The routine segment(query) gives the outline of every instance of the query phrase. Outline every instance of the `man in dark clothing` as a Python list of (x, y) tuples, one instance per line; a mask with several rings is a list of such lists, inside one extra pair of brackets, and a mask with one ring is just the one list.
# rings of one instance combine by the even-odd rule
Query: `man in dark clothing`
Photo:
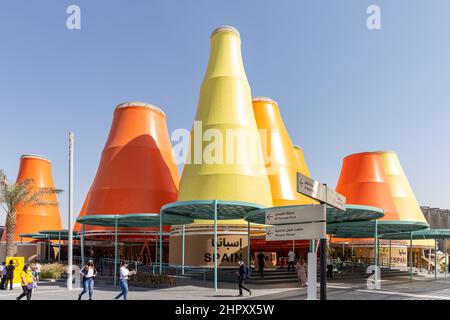
[(265, 264), (265, 256), (263, 252), (261, 252), (257, 255), (258, 263), (258, 274), (261, 276), (259, 277), (263, 277), (263, 272)]
[(10, 290), (13, 290), (13, 284), (14, 272), (15, 268), (13, 260), (10, 260), (8, 265), (5, 268), (6, 271), (4, 288), (7, 289), (8, 285), (8, 280), (10, 284)]
[(251, 295), (251, 290), (244, 285), (244, 279), (245, 281), (248, 277), (248, 269), (244, 262), (241, 260), (239, 260), (239, 269), (237, 273), (239, 284), (239, 296), (242, 296), (243, 294), (242, 289), (247, 290), (245, 291), (249, 292), (249, 295)]

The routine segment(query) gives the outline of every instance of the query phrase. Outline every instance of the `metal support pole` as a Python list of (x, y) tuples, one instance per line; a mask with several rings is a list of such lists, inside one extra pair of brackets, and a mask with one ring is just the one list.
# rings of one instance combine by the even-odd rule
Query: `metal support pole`
[(447, 275), (447, 239), (444, 239), (444, 257), (445, 261), (444, 266), (445, 269), (444, 274), (445, 278)]
[[(321, 239), (320, 240), (320, 300), (326, 300), (327, 298), (327, 281), (326, 277), (327, 259), (326, 257), (327, 253), (326, 247), (327, 245), (327, 241), (326, 237)], [(325, 184), (324, 183), (325, 193), (325, 203), (323, 203), (324, 217), (328, 216), (327, 215), (327, 205), (326, 203), (328, 199), (327, 189), (327, 185)], [(330, 239), (330, 246), (331, 244), (331, 237)]]
[(437, 239), (435, 239), (435, 255), (434, 253), (435, 257), (435, 279), (437, 279), (437, 272), (438, 268), (437, 261), (437, 248), (438, 250), (437, 243)]
[(67, 258), (68, 262), (68, 289), (70, 290), (73, 288), (72, 283), (73, 275), (72, 277), (73, 263), (73, 225), (72, 221), (73, 209), (73, 153), (74, 149), (73, 148), (74, 136), (73, 132), (69, 132), (69, 175), (68, 198), (68, 246), (67, 248), (68, 254)]
[(61, 259), (61, 233), (59, 230), (58, 235), (58, 261), (59, 263), (61, 261), (60, 257)]
[[(159, 236), (156, 232), (155, 237), (155, 258), (154, 265), (156, 268), (156, 266), (158, 262), (158, 246), (159, 240)], [(153, 272), (155, 269), (155, 268), (153, 268)]]
[(392, 240), (389, 240), (389, 267), (391, 270), (391, 259), (392, 255), (391, 257), (392, 247)]
[(163, 253), (163, 247), (162, 249), (163, 242), (162, 244), (163, 238), (163, 226), (162, 221), (163, 213), (161, 210), (160, 215), (160, 226), (159, 243), (159, 271), (161, 275), (162, 273)]
[(118, 217), (116, 214), (115, 219), (115, 233), (114, 252), (114, 286), (116, 286), (117, 276), (117, 269), (118, 251)]
[(375, 238), (374, 245), (374, 263), (375, 267), (378, 267), (378, 221), (376, 218), (375, 223), (375, 227), (374, 240)]
[(326, 283), (327, 279), (326, 278), (326, 270), (327, 266), (326, 251), (326, 238), (322, 239), (320, 239), (320, 300), (327, 300)]
[(217, 273), (218, 265), (217, 257), (218, 253), (217, 242), (218, 242), (217, 235), (217, 200), (214, 200), (214, 290), (217, 291), (218, 289), (218, 283), (217, 285), (218, 277), (218, 271)]
[(83, 223), (82, 226), (82, 234), (80, 246), (81, 256), (81, 266), (84, 266), (84, 241), (85, 227)]
[(412, 246), (413, 234), (411, 231), (410, 236), (410, 280), (414, 279), (413, 278), (413, 257)]
[(376, 219), (375, 222), (375, 231), (374, 252), (374, 256), (375, 274), (375, 280), (377, 283), (378, 284), (379, 275), (378, 272), (378, 219)]
[(48, 235), (47, 238), (47, 258), (48, 262), (52, 262), (50, 261), (51, 257), (50, 253), (51, 247), (50, 237)]
[(184, 275), (185, 263), (185, 226), (183, 223), (182, 230), (182, 275)]
[(247, 267), (250, 268), (250, 222), (248, 222), (247, 225), (247, 243), (248, 241), (247, 250)]

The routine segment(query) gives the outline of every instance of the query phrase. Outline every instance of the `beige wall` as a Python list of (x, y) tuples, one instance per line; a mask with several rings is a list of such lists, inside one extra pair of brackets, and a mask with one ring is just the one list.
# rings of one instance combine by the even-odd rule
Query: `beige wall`
[[(213, 234), (208, 234), (188, 235), (185, 236), (185, 265), (192, 266), (203, 266), (214, 267), (213, 255), (214, 256)], [(223, 267), (236, 267), (238, 259), (240, 257), (246, 261), (247, 257), (247, 235), (231, 234), (218, 234), (218, 266)], [(169, 241), (169, 263), (181, 265), (182, 263), (182, 236), (172, 236)]]
[[(34, 244), (26, 243), (22, 244), (18, 243), (17, 245), (16, 243), (17, 251), (16, 257), (24, 257), (26, 262), (33, 262), (37, 259), (38, 260), (43, 260), (45, 253), (45, 244), (40, 244), (32, 243)], [(0, 243), (0, 260), (5, 261), (6, 246), (5, 243)]]

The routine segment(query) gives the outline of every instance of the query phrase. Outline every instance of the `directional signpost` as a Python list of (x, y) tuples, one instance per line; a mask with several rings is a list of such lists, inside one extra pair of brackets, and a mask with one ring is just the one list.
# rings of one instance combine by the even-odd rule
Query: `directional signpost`
[[(346, 210), (345, 206), (346, 200), (344, 196), (338, 193), (324, 184), (300, 173), (297, 173), (297, 192), (319, 201), (322, 203), (323, 214), (326, 218), (326, 206), (328, 205), (344, 211)], [(323, 236), (320, 237), (320, 300), (326, 300), (326, 240), (325, 232)], [(311, 258), (316, 259), (316, 254), (310, 253), (308, 256), (308, 267), (312, 266), (315, 273), (316, 264), (310, 265)], [(315, 288), (315, 282), (312, 289), (308, 284), (308, 300), (310, 297), (310, 291), (311, 289), (311, 294), (316, 295)]]
[[(265, 224), (274, 226), (266, 228), (266, 241), (276, 241), (309, 240), (326, 238), (326, 211), (325, 204), (320, 205), (310, 205), (283, 207), (278, 207), (266, 209), (265, 214)], [(308, 286), (307, 295), (309, 300), (315, 300), (317, 295), (316, 289), (317, 273), (317, 258), (316, 253), (308, 253)]]

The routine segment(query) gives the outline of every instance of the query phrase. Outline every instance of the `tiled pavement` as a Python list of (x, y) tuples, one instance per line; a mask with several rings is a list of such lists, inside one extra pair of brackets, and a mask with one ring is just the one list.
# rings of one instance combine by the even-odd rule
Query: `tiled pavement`
[[(362, 279), (343, 282), (333, 281), (328, 284), (328, 299), (333, 300), (427, 300), (443, 299), (450, 300), (450, 276), (446, 278), (416, 278), (411, 282), (408, 277), (397, 277), (382, 281), (380, 290), (369, 290)], [(236, 285), (231, 283), (220, 283), (218, 292), (213, 291), (210, 283), (195, 282), (180, 279), (175, 287), (160, 289), (134, 288), (130, 287), (129, 300), (163, 300), (167, 299), (184, 300), (206, 300), (217, 299), (234, 300), (243, 298), (237, 296)], [(244, 299), (262, 299), (266, 300), (281, 299), (298, 299), (302, 300), (306, 298), (306, 288), (297, 288), (295, 284), (291, 284), (283, 288), (279, 286), (253, 285), (253, 293), (251, 297), (245, 294)], [(76, 300), (80, 289), (70, 291), (66, 289), (63, 282), (59, 283), (41, 283), (33, 294), (33, 300)], [(105, 300), (111, 300), (118, 292), (118, 288), (107, 284), (96, 283), (95, 288), (94, 299)], [(21, 288), (16, 288), (12, 291), (8, 290), (0, 290), (0, 299), (13, 300), (21, 292)]]

